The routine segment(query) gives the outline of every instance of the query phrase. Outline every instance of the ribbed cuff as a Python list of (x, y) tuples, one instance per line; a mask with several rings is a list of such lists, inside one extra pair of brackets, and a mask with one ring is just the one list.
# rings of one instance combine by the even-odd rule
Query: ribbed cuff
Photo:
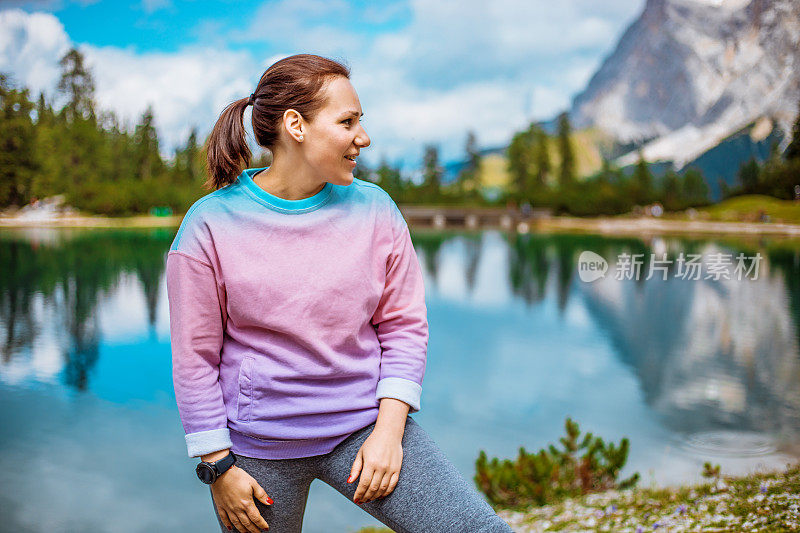
[(421, 385), (411, 380), (397, 377), (389, 377), (379, 380), (376, 392), (376, 397), (379, 401), (382, 398), (394, 398), (409, 404), (410, 408), (409, 413), (413, 413), (419, 411), (420, 407), (421, 391)]
[(220, 450), (231, 448), (232, 444), (230, 437), (230, 432), (228, 428), (223, 428), (186, 434), (185, 437), (189, 457), (197, 457)]

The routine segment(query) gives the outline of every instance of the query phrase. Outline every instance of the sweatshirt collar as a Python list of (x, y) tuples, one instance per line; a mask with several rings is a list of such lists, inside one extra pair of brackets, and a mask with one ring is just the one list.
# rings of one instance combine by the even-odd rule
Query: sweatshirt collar
[(326, 182), (321, 191), (312, 196), (298, 200), (287, 200), (271, 194), (260, 187), (254, 182), (252, 176), (261, 171), (269, 167), (257, 168), (246, 169), (240, 174), (238, 178), (247, 190), (255, 196), (257, 200), (269, 207), (284, 212), (301, 213), (311, 211), (319, 207), (328, 200), (333, 188), (331, 182)]

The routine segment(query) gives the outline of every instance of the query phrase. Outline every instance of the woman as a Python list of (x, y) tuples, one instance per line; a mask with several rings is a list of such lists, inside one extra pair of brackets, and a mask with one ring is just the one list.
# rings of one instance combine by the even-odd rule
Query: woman
[[(371, 143), (359, 120), (363, 113), (346, 67), (330, 59), (304, 54), (281, 59), (266, 70), (253, 94), (226, 107), (207, 141), (210, 184), (216, 191), (198, 200), (186, 214), (167, 257), (174, 388), (190, 457), (203, 457), (196, 473), (209, 487), (222, 530), (300, 532), (309, 486), (313, 479), (323, 480), (398, 532), (511, 531), (445, 457), (432, 440), (408, 414), (418, 411), (427, 350), (428, 328), (422, 276), (405, 221), (391, 198), (378, 186), (352, 177), (356, 156)], [(256, 142), (272, 152), (273, 164), (267, 169), (242, 169), (250, 160), (243, 124), (244, 111), (250, 104)]]

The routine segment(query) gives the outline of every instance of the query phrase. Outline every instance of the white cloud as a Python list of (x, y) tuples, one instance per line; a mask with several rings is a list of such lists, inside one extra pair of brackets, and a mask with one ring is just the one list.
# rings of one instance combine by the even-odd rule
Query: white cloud
[(322, 54), (330, 56), (351, 55), (365, 44), (364, 38), (355, 32), (360, 28), (350, 23), (356, 14), (354, 7), (344, 0), (282, 0), (278, 2), (264, 2), (254, 13), (247, 27), (242, 30), (238, 29), (229, 36), (232, 42), (259, 42), (268, 43), (277, 48), (292, 50), (289, 54), (302, 52)]
[(102, 109), (112, 109), (129, 124), (134, 124), (149, 104), (153, 106), (157, 126), (162, 138), (162, 144), (170, 148), (183, 143), (194, 126), (204, 135), (210, 130), (223, 108), (233, 100), (245, 97), (251, 93), (259, 75), (258, 66), (248, 53), (205, 48), (187, 48), (175, 53), (157, 53), (137, 54), (130, 50), (108, 47), (98, 48), (87, 46), (82, 48), (94, 73), (97, 87), (97, 101)]
[(69, 39), (60, 21), (50, 14), (40, 13), (29, 14), (17, 9), (0, 11), (0, 72), (10, 73), (16, 83), (26, 86), (31, 89), (33, 99), (41, 91), (52, 95), (59, 76), (58, 61), (70, 47)]
[[(194, 125), (203, 136), (209, 132), (225, 104), (250, 94), (264, 69), (280, 57), (305, 51), (345, 60), (352, 69), (352, 78), (366, 115), (364, 122), (374, 144), (364, 153), (368, 162), (375, 164), (382, 155), (416, 165), (425, 142), (439, 143), (444, 160), (460, 157), (467, 129), (475, 130), (481, 146), (501, 145), (530, 118), (548, 119), (567, 107), (573, 95), (584, 87), (627, 24), (639, 12), (644, 0), (564, 0), (555, 3), (542, 0), (499, 0), (489, 4), (454, 0), (393, 2), (389, 12), (405, 24), (398, 29), (377, 32), (374, 28), (393, 20), (372, 8), (358, 8), (343, 0), (284, 0), (265, 3), (256, 11), (249, 26), (226, 35), (217, 21), (205, 20), (194, 32), (202, 46), (190, 46), (173, 53), (138, 53), (131, 48), (80, 46), (94, 72), (100, 106), (115, 111), (130, 124), (152, 103), (165, 153), (184, 141)], [(59, 20), (52, 14), (0, 11), (0, 67), (35, 89), (54, 87), (58, 72), (57, 60), (72, 45)], [(276, 54), (259, 60), (245, 50), (248, 44), (267, 48)], [(145, 8), (154, 9), (167, 4), (165, 0), (142, 0)], [(238, 52), (227, 46), (235, 42)]]
[[(209, 48), (189, 47), (174, 53), (154, 53), (138, 54), (132, 49), (80, 45), (80, 49), (94, 77), (96, 88), (95, 96), (100, 109), (114, 111), (124, 124), (133, 127), (149, 104), (153, 106), (164, 153), (171, 153), (174, 147), (185, 142), (193, 126), (204, 134), (210, 130), (222, 109), (233, 100), (247, 96), (255, 86), (261, 68), (248, 53)], [(50, 97), (54, 96), (60, 70), (58, 61), (73, 44), (55, 15), (44, 13), (27, 13), (21, 10), (0, 11), (0, 71), (11, 72), (17, 82), (32, 89), (32, 98), (41, 90)]]
[(420, 157), (423, 142), (439, 142), (445, 159), (461, 157), (466, 130), (474, 129), (482, 146), (494, 146), (505, 143), (515, 131), (531, 119), (548, 119), (569, 106), (572, 96), (582, 89), (613, 47), (624, 28), (640, 11), (643, 1), (614, 0), (600, 4), (586, 0), (567, 0), (560, 2), (499, 0), (490, 4), (449, 0), (435, 2), (411, 0), (411, 22), (398, 31), (377, 35), (368, 46), (353, 49), (349, 56), (353, 71), (353, 82), (362, 100), (373, 141), (372, 150), (391, 159), (410, 154)]

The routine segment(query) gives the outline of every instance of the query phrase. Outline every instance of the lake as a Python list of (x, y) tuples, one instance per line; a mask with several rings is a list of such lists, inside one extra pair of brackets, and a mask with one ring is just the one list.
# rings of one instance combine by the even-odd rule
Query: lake
[[(532, 452), (562, 437), (567, 415), (606, 440), (630, 439), (630, 456), (622, 475), (640, 472), (640, 486), (700, 481), (703, 461), (718, 463), (729, 474), (780, 467), (800, 454), (800, 244), (773, 238), (751, 241), (662, 237), (616, 238), (575, 234), (516, 234), (491, 231), (471, 232), (411, 232), (425, 277), (430, 335), (421, 411), (413, 415), (470, 481), (480, 449), (500, 458), (515, 458), (521, 445)], [(188, 458), (172, 386), (164, 261), (176, 230), (96, 230), (34, 229), (0, 231), (0, 470), (6, 475), (0, 494), (4, 531), (218, 531), (208, 489), (195, 478), (196, 459)], [(305, 533), (345, 532), (380, 523), (319, 480), (313, 482), (304, 521)], [(737, 271), (737, 256), (750, 261)]]

